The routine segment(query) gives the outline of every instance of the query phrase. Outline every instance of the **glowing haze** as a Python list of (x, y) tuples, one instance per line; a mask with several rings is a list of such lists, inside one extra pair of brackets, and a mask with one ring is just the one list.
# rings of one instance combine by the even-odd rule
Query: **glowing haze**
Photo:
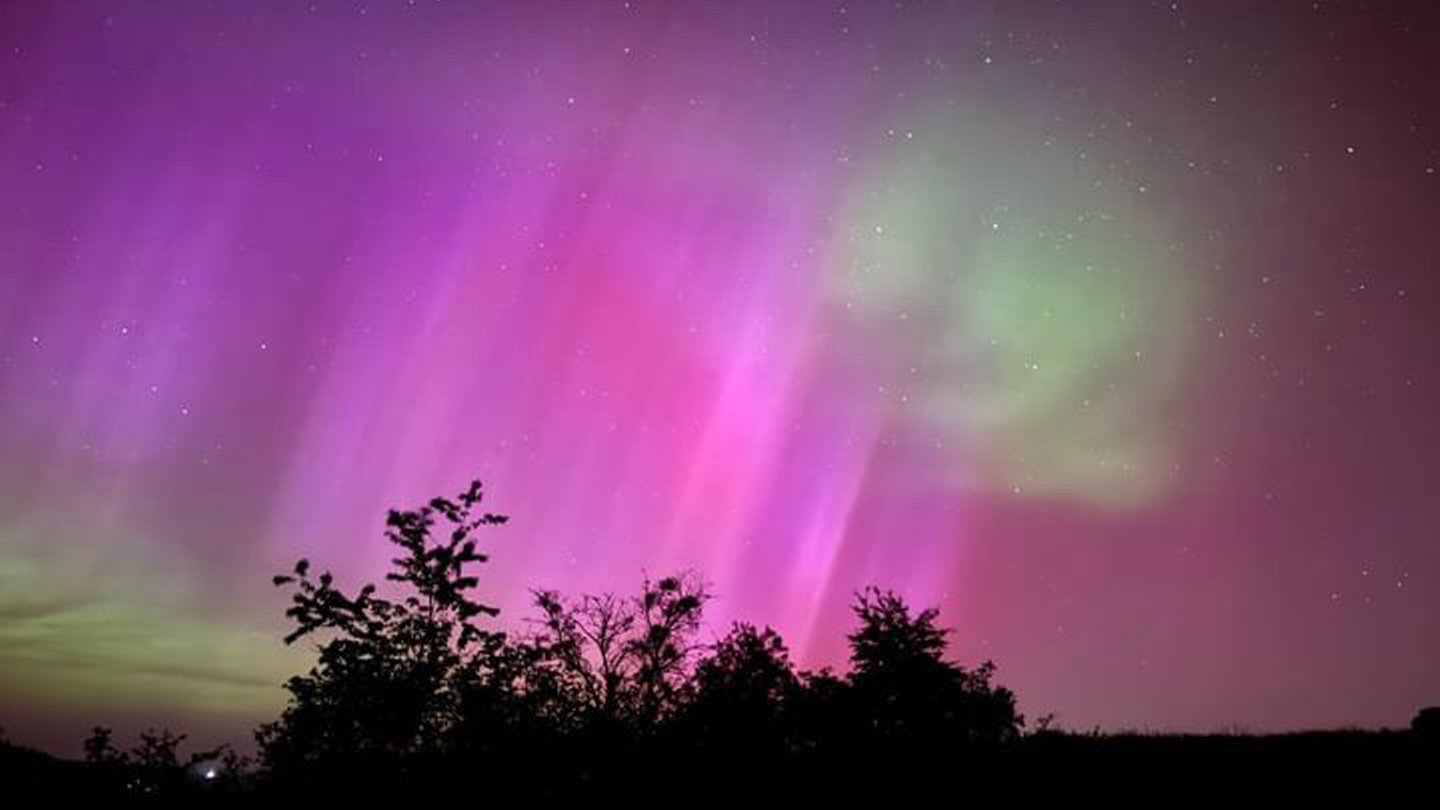
[(279, 683), (306, 658), (278, 644), (282, 604), (267, 575), (306, 555), (353, 583), (383, 575), (382, 513), (484, 479), (491, 508), (513, 518), (493, 535), (483, 580), (511, 623), (525, 616), (528, 587), (631, 590), (644, 570), (699, 569), (716, 587), (715, 626), (737, 617), (776, 625), (808, 666), (842, 663), (849, 594), (873, 582), (942, 608), (960, 661), (994, 658), (1030, 713), (1055, 711), (1066, 725), (1197, 729), (1403, 723), (1418, 704), (1440, 700), (1440, 527), (1435, 240), (1440, 193), (1434, 14), (1418, 3), (1378, 20), (1334, 4), (1063, 3), (394, 3), (15, 3), (0, 10), (0, 719), (13, 737), (67, 749), (89, 723), (169, 722), (234, 739), (280, 706)]

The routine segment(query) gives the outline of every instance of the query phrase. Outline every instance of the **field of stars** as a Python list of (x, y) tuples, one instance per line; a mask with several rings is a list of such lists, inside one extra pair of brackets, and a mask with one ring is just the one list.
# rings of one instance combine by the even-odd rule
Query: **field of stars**
[(202, 738), (240, 739), (283, 705), (282, 682), (308, 655), (280, 644), (285, 604), (268, 577), (305, 555), (350, 585), (384, 576), (383, 514), (484, 480), (488, 507), (512, 520), (487, 534), (481, 589), (508, 626), (523, 626), (530, 588), (630, 592), (645, 573), (694, 568), (714, 586), (713, 632), (740, 618), (777, 628), (803, 667), (844, 666), (852, 593), (871, 583), (940, 609), (958, 662), (994, 661), (1030, 716), (1054, 712), (1063, 727), (1202, 731), (1403, 725), (1418, 706), (1440, 702), (1440, 265), (1440, 12), (1430, 2), (840, 1), (804, 2), (341, 0), (240, 3), (79, 1), (0, 3), (0, 721), (9, 737), (72, 753), (89, 725), (174, 724)]

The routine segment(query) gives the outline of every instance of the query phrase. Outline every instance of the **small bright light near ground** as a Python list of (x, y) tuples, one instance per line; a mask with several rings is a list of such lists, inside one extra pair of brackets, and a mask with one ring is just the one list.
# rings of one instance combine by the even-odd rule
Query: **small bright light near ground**
[(211, 780), (215, 779), (217, 775), (217, 771), (213, 768), (210, 768), (204, 771), (204, 778), (207, 780)]

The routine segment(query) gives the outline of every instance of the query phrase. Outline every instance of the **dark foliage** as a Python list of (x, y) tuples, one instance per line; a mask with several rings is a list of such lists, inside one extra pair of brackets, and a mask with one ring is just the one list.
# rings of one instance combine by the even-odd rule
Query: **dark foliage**
[(416, 510), (389, 514), (387, 538), (400, 550), (388, 579), (398, 587), (387, 597), (368, 584), (353, 595), (339, 590), (328, 572), (315, 576), (305, 559), (274, 582), (292, 589), (290, 642), (321, 633), (316, 667), (286, 684), (292, 698), (282, 717), (259, 731), (262, 772), (269, 788), (294, 792), (343, 788), (373, 796), (385, 791), (458, 791), (477, 778), (498, 789), (554, 798), (637, 789), (665, 791), (692, 779), (741, 768), (773, 780), (787, 773), (811, 772), (872, 753), (876, 762), (921, 749), (941, 755), (1014, 741), (1022, 724), (1009, 691), (991, 685), (992, 664), (969, 670), (945, 660), (946, 640), (933, 609), (915, 613), (894, 593), (869, 590), (857, 596), (851, 674), (796, 673), (778, 633), (741, 623), (710, 645), (700, 641), (709, 588), (692, 572), (643, 580), (638, 593), (568, 596), (551, 590), (535, 590), (532, 630), (511, 637), (477, 623), (499, 612), (471, 596), (479, 583), (468, 567), (485, 561), (472, 534), (506, 519), (478, 511), (482, 490), (477, 482), (455, 500), (437, 499)]
[(1411, 730), (1416, 736), (1433, 744), (1440, 745), (1440, 706), (1425, 707), (1417, 712), (1411, 723)]
[(1297, 752), (1316, 757), (1343, 750), (1389, 762), (1406, 762), (1438, 738), (1440, 708), (1417, 714), (1410, 734), (1271, 738), (1103, 736), (1065, 733), (1046, 715), (1027, 736), (1013, 693), (995, 683), (991, 661), (969, 668), (947, 659), (947, 633), (933, 608), (914, 611), (897, 593), (870, 588), (855, 596), (849, 673), (796, 672), (783, 639), (773, 630), (739, 622), (710, 644), (700, 641), (710, 590), (691, 572), (642, 581), (638, 594), (569, 595), (535, 590), (531, 630), (509, 636), (482, 624), (500, 611), (477, 599), (478, 530), (507, 520), (480, 510), (481, 488), (477, 481), (453, 500), (438, 497), (416, 510), (388, 513), (386, 537), (398, 550), (384, 590), (368, 584), (349, 594), (303, 559), (273, 583), (291, 589), (287, 643), (316, 639), (316, 665), (285, 684), (291, 699), (279, 718), (258, 730), (258, 770), (226, 748), (180, 756), (184, 735), (148, 731), (131, 751), (119, 750), (109, 729), (98, 726), (84, 744), (86, 775), (70, 789), (109, 798), (232, 801), (411, 801), (444, 796), (522, 797), (534, 801), (615, 799), (656, 804), (680, 796), (767, 802), (919, 798), (961, 780), (973, 788), (1012, 786), (1024, 767), (1080, 778), (1122, 760), (1158, 778), (1168, 761), (1225, 762), (1235, 770)]
[(917, 744), (927, 750), (936, 739), (964, 745), (994, 745), (1013, 739), (1023, 721), (1016, 711), (1014, 694), (991, 683), (996, 666), (988, 660), (972, 671), (944, 659), (947, 631), (937, 626), (938, 611), (932, 608), (914, 614), (898, 595), (871, 588), (860, 594), (853, 609), (861, 626), (850, 635), (853, 701), (862, 732), (869, 742), (897, 755), (913, 755)]
[(327, 785), (343, 779), (362, 787), (373, 777), (385, 781), (417, 773), (448, 750), (472, 684), (504, 645), (504, 635), (480, 629), (475, 619), (498, 615), (498, 609), (475, 600), (471, 594), (479, 582), (467, 567), (487, 561), (473, 536), (480, 527), (503, 524), (507, 518), (477, 510), (483, 495), (478, 480), (454, 500), (438, 497), (416, 510), (388, 513), (386, 538), (401, 551), (387, 577), (400, 590), (393, 599), (379, 594), (376, 586), (368, 583), (352, 596), (337, 588), (328, 570), (313, 577), (307, 559), (297, 562), (292, 573), (274, 577), (275, 586), (292, 586), (292, 605), (286, 613), (296, 626), (285, 638), (286, 644), (321, 633), (316, 666), (285, 684), (292, 699), (280, 718), (257, 731), (262, 767), (274, 783), (295, 789)]

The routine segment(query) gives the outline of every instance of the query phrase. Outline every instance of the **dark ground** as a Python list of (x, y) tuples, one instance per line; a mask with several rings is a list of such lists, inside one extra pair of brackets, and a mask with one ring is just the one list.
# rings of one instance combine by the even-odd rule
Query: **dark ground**
[(383, 803), (468, 805), (506, 798), (532, 805), (606, 800), (636, 806), (796, 803), (890, 806), (891, 802), (924, 800), (925, 806), (957, 806), (979, 802), (1067, 798), (1113, 802), (1132, 797), (1149, 803), (1186, 804), (1199, 798), (1244, 803), (1263, 798), (1358, 802), (1365, 806), (1432, 806), (1440, 774), (1440, 742), (1408, 731), (1326, 731), (1270, 735), (1181, 735), (1036, 733), (998, 750), (897, 759), (877, 752), (833, 763), (785, 764), (745, 761), (677, 764), (650, 756), (602, 766), (612, 775), (566, 788), (547, 783), (542, 765), (502, 789), (489, 768), (468, 766), (427, 788), (414, 786), (376, 789), (373, 777), (362, 795), (342, 784), (307, 798), (271, 789), (252, 779), (210, 783), (194, 774), (160, 787), (80, 761), (62, 759), (12, 744), (0, 743), (0, 807), (31, 807), (67, 805), (225, 807), (314, 805)]

